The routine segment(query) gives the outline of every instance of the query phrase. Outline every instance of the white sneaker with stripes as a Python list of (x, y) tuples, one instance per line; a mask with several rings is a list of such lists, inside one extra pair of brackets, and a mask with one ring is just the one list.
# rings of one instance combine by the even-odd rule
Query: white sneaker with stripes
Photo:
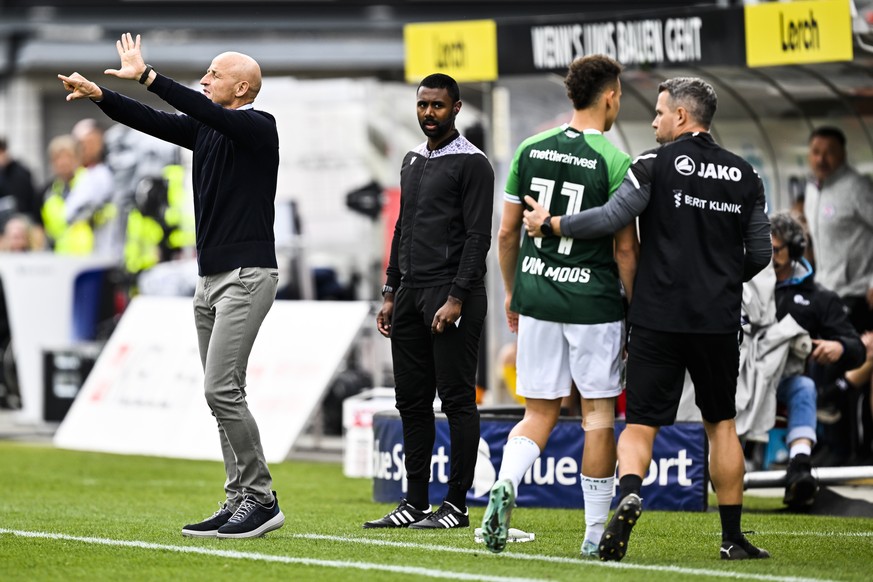
[(402, 499), (400, 503), (397, 507), (382, 518), (364, 523), (362, 527), (366, 529), (375, 528), (400, 528), (409, 527), (413, 524), (422, 520), (433, 514), (429, 505), (427, 510), (420, 510), (410, 505), (406, 499)]
[(469, 517), (467, 508), (462, 512), (451, 503), (444, 501), (439, 509), (421, 520), (409, 526), (409, 529), (433, 529), (456, 528), (462, 528), (469, 527)]

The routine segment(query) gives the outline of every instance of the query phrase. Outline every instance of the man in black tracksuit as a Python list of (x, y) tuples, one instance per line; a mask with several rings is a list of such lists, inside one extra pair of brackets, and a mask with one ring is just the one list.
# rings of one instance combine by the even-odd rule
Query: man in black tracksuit
[[(409, 527), (415, 529), (469, 527), (466, 494), (471, 486), (478, 453), (479, 417), (475, 399), (475, 386), (479, 341), (487, 310), (485, 286), (486, 256), (490, 246), (494, 173), (485, 155), (455, 130), (454, 121), (461, 107), (458, 84), (448, 75), (436, 74), (426, 77), (417, 88), (418, 121), (428, 140), (406, 154), (401, 167), (401, 206), (394, 232), (383, 294), (384, 301), (376, 320), (380, 333), (391, 338), (395, 383), (396, 406), (402, 419), (408, 490), (406, 498), (386, 516), (363, 524), (365, 528)], [(431, 512), (428, 489), (435, 434), (433, 403), (437, 393), (449, 423), (451, 466), (446, 499), (437, 511)]]
[[(627, 372), (627, 424), (618, 441), (620, 502), (600, 542), (601, 560), (622, 560), (630, 534), (642, 511), (641, 486), (651, 460), (653, 443), (659, 427), (674, 423), (687, 369), (694, 383), (696, 404), (700, 408), (710, 446), (710, 476), (718, 498), (722, 529), (721, 559), (769, 558), (769, 553), (752, 545), (741, 532), (744, 460), (735, 425), (735, 400), (739, 363), (739, 334), (742, 285), (769, 263), (771, 243), (762, 182), (747, 161), (717, 145), (708, 131), (718, 102), (712, 86), (697, 78), (673, 78), (660, 84), (653, 128), (661, 148), (644, 153), (633, 164), (627, 180), (606, 205), (582, 213), (550, 219), (555, 235), (583, 238), (603, 237), (640, 216), (640, 257), (628, 318), (630, 324)], [(534, 210), (525, 213), (527, 232), (537, 237), (546, 215), (531, 197), (525, 198)]]
[(284, 516), (279, 508), (256, 423), (246, 403), (246, 371), (248, 359), (260, 326), (275, 299), (278, 277), (273, 225), (279, 158), (278, 133), (274, 116), (252, 107), (261, 86), (261, 69), (252, 57), (231, 51), (216, 56), (201, 80), (202, 94), (159, 74), (141, 58), (141, 37), (126, 33), (116, 44), (122, 67), (105, 72), (120, 79), (135, 80), (184, 114), (165, 113), (99, 86), (77, 73), (58, 76), (68, 91), (67, 101), (90, 98), (111, 118), (130, 127), (193, 151), (193, 185), (199, 279), (193, 303), (206, 400), (216, 420), (226, 473), (225, 500), (210, 518), (182, 527), (181, 534), (190, 537), (255, 538), (283, 526)]

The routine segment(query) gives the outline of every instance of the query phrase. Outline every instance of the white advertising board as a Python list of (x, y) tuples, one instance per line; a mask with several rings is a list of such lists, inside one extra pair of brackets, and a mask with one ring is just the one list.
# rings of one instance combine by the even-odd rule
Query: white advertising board
[[(138, 297), (130, 304), (53, 439), (56, 447), (117, 453), (211, 460), (222, 460), (216, 423), (204, 399), (202, 368), (198, 352), (191, 298)], [(264, 322), (249, 359), (246, 393), (249, 406), (258, 423), (267, 462), (280, 462), (288, 456), (365, 321), (369, 319), (369, 302), (276, 301)]]

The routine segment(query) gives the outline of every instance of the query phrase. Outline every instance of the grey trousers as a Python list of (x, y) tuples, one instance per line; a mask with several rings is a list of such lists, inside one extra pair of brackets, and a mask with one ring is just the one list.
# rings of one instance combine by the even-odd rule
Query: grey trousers
[(275, 299), (278, 282), (278, 270), (271, 268), (242, 268), (227, 272), (199, 277), (193, 303), (200, 356), (204, 371), (205, 398), (217, 422), (227, 479), (225, 485), (228, 509), (235, 510), (246, 494), (260, 503), (269, 504), (273, 500), (271, 476), (264, 455), (258, 428), (246, 402), (246, 370), (249, 357), (259, 329)]

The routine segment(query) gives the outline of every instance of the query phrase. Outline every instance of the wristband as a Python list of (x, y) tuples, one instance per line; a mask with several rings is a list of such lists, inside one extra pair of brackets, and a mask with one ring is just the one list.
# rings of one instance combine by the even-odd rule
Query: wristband
[(147, 64), (145, 69), (144, 72), (139, 79), (139, 83), (144, 85), (148, 78), (150, 73), (152, 72), (153, 68), (152, 66)]

